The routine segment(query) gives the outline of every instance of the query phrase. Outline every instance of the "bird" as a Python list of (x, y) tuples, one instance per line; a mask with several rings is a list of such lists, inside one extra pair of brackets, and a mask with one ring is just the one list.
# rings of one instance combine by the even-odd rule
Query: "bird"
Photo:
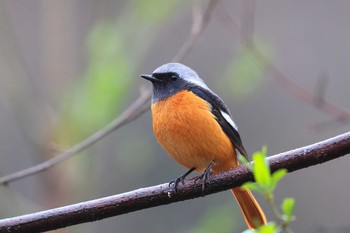
[[(247, 157), (247, 153), (243, 145), (237, 126), (234, 122), (228, 109), (221, 98), (211, 90), (192, 68), (180, 63), (167, 63), (155, 69), (152, 74), (142, 74), (141, 77), (151, 82), (153, 87), (152, 104), (151, 104), (153, 128), (156, 139), (163, 148), (176, 162), (189, 169), (186, 173), (172, 182), (175, 186), (175, 192), (179, 182), (183, 181), (185, 177), (195, 170), (201, 173), (203, 178), (202, 188), (204, 188), (205, 180), (212, 174), (216, 174), (220, 172), (226, 171), (239, 165), (238, 156), (243, 156)], [(256, 229), (260, 226), (266, 224), (266, 217), (262, 209), (252, 194), (249, 190), (243, 190), (239, 187), (231, 188), (231, 191), (235, 197), (241, 210), (246, 223), (249, 229)]]

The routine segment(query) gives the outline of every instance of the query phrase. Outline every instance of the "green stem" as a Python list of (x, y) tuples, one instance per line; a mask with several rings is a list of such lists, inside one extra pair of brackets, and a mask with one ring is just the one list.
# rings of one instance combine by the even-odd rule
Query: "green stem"
[(282, 231), (282, 232), (287, 233), (293, 233), (293, 231), (288, 226), (290, 222), (283, 219), (283, 215), (284, 214), (280, 213), (278, 206), (275, 203), (273, 194), (272, 192), (269, 192), (265, 193), (266, 200), (271, 207), (273, 211), (274, 214), (278, 220), (280, 227), (281, 225)]

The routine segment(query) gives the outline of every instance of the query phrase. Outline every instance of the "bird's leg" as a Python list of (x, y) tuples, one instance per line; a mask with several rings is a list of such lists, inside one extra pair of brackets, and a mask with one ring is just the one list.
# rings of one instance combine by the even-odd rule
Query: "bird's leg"
[(215, 161), (211, 161), (207, 168), (204, 171), (200, 176), (195, 179), (197, 180), (201, 179), (202, 183), (202, 195), (204, 195), (205, 187), (205, 185), (208, 179), (210, 179), (211, 175), (211, 170), (215, 163)]
[(186, 172), (186, 173), (179, 177), (174, 180), (170, 181), (169, 183), (169, 187), (174, 184), (174, 190), (175, 194), (177, 191), (177, 187), (180, 182), (183, 184), (186, 177), (195, 170), (195, 167), (193, 167)]

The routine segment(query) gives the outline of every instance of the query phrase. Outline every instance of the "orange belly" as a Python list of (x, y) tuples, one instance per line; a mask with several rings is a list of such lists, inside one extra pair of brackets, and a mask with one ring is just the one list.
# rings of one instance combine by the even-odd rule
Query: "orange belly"
[(227, 170), (233, 167), (237, 166), (237, 158), (233, 145), (216, 120), (214, 115), (210, 112), (211, 106), (201, 98), (197, 96), (190, 91), (184, 90), (165, 100), (157, 102), (152, 105), (153, 128), (156, 137), (158, 141), (167, 152), (180, 164), (188, 168), (195, 167), (197, 171), (202, 172), (208, 166), (211, 161), (215, 161), (213, 172)]

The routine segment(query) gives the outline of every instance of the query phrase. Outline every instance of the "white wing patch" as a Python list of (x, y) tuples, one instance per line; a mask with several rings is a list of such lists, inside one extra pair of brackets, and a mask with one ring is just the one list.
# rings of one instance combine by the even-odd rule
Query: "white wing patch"
[(220, 111), (220, 112), (227, 122), (237, 131), (238, 131), (238, 127), (237, 126), (232, 119), (228, 114), (222, 111)]

